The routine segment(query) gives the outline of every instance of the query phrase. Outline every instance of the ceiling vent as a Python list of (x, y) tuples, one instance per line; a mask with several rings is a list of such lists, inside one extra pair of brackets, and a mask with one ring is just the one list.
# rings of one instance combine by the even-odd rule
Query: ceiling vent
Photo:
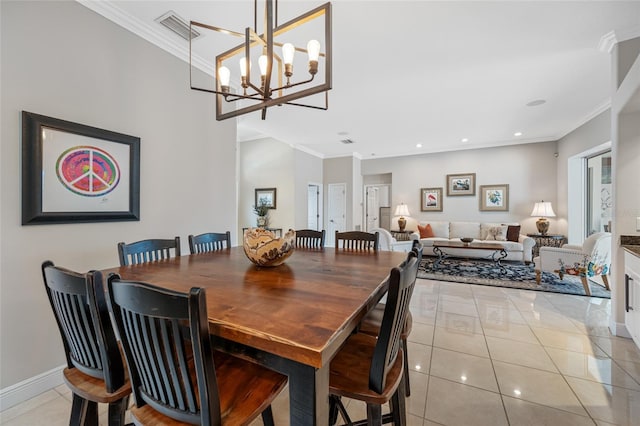
[[(189, 41), (189, 23), (175, 13), (175, 12), (171, 10), (163, 15), (155, 19), (155, 21), (164, 26), (184, 39), (184, 40)], [(201, 35), (197, 30), (191, 29), (191, 39), (193, 40)]]
[(354, 142), (353, 140), (349, 139), (344, 139), (340, 141), (344, 144), (353, 144)]

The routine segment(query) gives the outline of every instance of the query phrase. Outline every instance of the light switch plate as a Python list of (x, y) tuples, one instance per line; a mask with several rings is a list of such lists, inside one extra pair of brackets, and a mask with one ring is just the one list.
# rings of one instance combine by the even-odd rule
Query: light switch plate
[(636, 217), (636, 231), (639, 231), (640, 233), (640, 217)]

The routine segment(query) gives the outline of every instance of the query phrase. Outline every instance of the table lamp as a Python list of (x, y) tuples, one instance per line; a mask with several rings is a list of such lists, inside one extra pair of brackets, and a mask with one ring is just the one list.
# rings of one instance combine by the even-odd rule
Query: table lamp
[(552, 207), (551, 202), (546, 202), (543, 201), (535, 203), (531, 216), (535, 217), (539, 217), (536, 224), (539, 234), (546, 235), (549, 228), (549, 222), (547, 217), (556, 217)]
[(398, 220), (398, 225), (401, 232), (405, 230), (406, 222), (406, 218), (405, 220), (404, 216), (410, 217), (410, 213), (407, 206), (403, 203), (402, 203), (396, 207), (395, 212), (395, 216), (401, 216)]

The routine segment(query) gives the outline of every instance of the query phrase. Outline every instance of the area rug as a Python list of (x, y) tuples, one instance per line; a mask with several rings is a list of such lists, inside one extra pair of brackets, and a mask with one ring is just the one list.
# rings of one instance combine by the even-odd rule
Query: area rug
[[(579, 277), (571, 276), (565, 276), (562, 281), (553, 273), (543, 272), (540, 286), (536, 284), (533, 264), (527, 265), (521, 262), (502, 262), (503, 270), (490, 260), (472, 259), (443, 259), (434, 272), (433, 264), (438, 258), (427, 256), (421, 262), (418, 274), (418, 278), (502, 287), (569, 294), (586, 296), (585, 292)], [(601, 285), (590, 281), (591, 297), (610, 298), (610, 292)]]

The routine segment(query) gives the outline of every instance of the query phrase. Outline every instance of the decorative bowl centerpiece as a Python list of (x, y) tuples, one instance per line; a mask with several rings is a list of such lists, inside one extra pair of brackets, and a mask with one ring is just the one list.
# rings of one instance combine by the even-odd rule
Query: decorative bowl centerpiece
[(271, 267), (281, 265), (294, 252), (295, 242), (295, 231), (290, 229), (282, 238), (277, 238), (273, 232), (260, 228), (251, 228), (244, 231), (243, 242), (243, 247), (245, 254), (250, 261), (259, 266)]
[(474, 238), (466, 237), (462, 238), (459, 239), (466, 245), (470, 243), (474, 240)]

